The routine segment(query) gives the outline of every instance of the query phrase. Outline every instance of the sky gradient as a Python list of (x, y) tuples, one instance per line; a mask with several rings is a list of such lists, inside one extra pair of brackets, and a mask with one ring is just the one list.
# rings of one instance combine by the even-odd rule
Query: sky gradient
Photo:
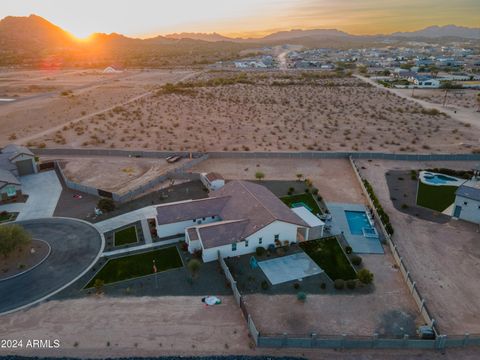
[(294, 29), (334, 28), (354, 34), (381, 34), (399, 31), (409, 31), (416, 30), (432, 25), (445, 25), (452, 24), (473, 27), (479, 27), (480, 0), (244, 0), (238, 1), (226, 0), (83, 0), (1, 0), (0, 18), (10, 15), (21, 16), (36, 14), (43, 17), (79, 37), (85, 37), (94, 32), (115, 32), (136, 37), (145, 37), (176, 32), (216, 32), (231, 36), (261, 36), (275, 31)]

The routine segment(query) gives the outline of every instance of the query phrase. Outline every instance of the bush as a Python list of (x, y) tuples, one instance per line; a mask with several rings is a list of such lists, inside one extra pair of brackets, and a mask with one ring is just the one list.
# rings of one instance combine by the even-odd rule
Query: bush
[(337, 279), (334, 281), (334, 285), (335, 289), (339, 290), (344, 289), (345, 283), (346, 282), (342, 279)]
[(352, 252), (353, 251), (351, 246), (346, 246), (345, 249), (346, 254), (351, 254)]
[(256, 250), (256, 255), (259, 256), (265, 256), (266, 252), (265, 248), (264, 248), (260, 246), (261, 247), (257, 247)]
[(115, 204), (113, 200), (108, 198), (103, 198), (99, 200), (97, 204), (97, 208), (101, 210), (104, 213), (110, 212), (115, 210)]
[(300, 288), (300, 284), (298, 283), (294, 283), (293, 285), (294, 289), (298, 290)]
[(19, 248), (28, 245), (31, 241), (31, 236), (22, 226), (14, 224), (15, 225), (6, 225), (0, 226), (0, 254), (6, 257), (14, 251)]
[(201, 262), (197, 259), (192, 259), (187, 263), (187, 267), (190, 272), (192, 276), (192, 278), (195, 278), (197, 276), (201, 266)]
[(362, 261), (362, 258), (361, 257), (357, 255), (353, 255), (351, 258), (351, 261), (353, 265), (357, 266), (361, 265)]
[(268, 282), (264, 280), (263, 282), (262, 280), (261, 287), (263, 290), (267, 290), (269, 287), (269, 286)]
[(307, 297), (306, 293), (302, 292), (298, 292), (297, 295), (297, 299), (300, 301), (305, 302)]
[(258, 180), (263, 180), (261, 179), (265, 178), (265, 174), (263, 172), (259, 171), (258, 170), (255, 174), (255, 178)]
[(356, 281), (354, 280), (347, 280), (346, 285), (348, 289), (355, 289), (356, 285)]
[(320, 285), (320, 288), (323, 290), (327, 289), (326, 288), (326, 283), (322, 282)]
[(373, 281), (374, 275), (367, 269), (361, 269), (357, 274), (357, 278), (364, 284), (371, 284)]

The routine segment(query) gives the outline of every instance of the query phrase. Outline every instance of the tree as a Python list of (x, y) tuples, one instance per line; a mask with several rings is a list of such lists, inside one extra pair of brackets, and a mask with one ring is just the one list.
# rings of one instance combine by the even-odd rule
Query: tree
[(190, 272), (192, 276), (192, 278), (196, 278), (200, 269), (201, 265), (201, 262), (197, 259), (192, 259), (188, 262), (187, 267)]
[(108, 212), (115, 210), (115, 204), (113, 200), (108, 198), (103, 198), (99, 200), (97, 204), (98, 209), (105, 213)]
[(258, 170), (255, 174), (255, 178), (258, 180), (262, 180), (265, 176), (265, 174), (263, 172), (259, 171)]
[(15, 225), (8, 225), (0, 226), (0, 252), (5, 258), (9, 255), (14, 251), (19, 248), (23, 247), (31, 243), (31, 236), (22, 226), (14, 224)]
[(298, 292), (297, 295), (297, 299), (302, 302), (305, 302), (307, 297), (306, 293), (304, 292)]
[(302, 173), (298, 173), (297, 175), (296, 173), (296, 176), (299, 182), (300, 180), (301, 182), (302, 177), (303, 179), (303, 174)]
[(357, 278), (364, 284), (371, 284), (373, 281), (374, 275), (367, 269), (366, 268), (359, 270), (357, 274)]

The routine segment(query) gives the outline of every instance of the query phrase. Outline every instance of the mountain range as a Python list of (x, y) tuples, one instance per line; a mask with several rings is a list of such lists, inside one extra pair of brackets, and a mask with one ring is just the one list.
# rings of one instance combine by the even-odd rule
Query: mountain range
[(90, 36), (88, 41), (81, 42), (66, 31), (37, 15), (31, 15), (27, 17), (6, 17), (0, 21), (0, 65), (19, 65), (34, 66), (53, 56), (62, 64), (70, 66), (97, 66), (113, 62), (133, 66), (149, 66), (199, 64), (235, 58), (240, 51), (256, 47), (288, 44), (295, 44), (310, 47), (353, 47), (359, 45), (374, 45), (386, 39), (421, 39), (458, 38), (474, 40), (480, 40), (480, 28), (469, 28), (452, 25), (444, 26), (433, 26), (413, 32), (400, 32), (386, 35), (363, 36), (350, 34), (334, 29), (293, 30), (276, 32), (260, 38), (230, 38), (217, 33), (177, 33), (145, 39), (132, 38), (116, 33), (109, 34), (97, 33)]

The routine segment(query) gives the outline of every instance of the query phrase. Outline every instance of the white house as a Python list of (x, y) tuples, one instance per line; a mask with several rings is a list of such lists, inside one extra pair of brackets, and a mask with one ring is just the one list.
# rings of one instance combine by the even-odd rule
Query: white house
[(200, 180), (209, 191), (214, 191), (219, 189), (225, 185), (225, 179), (219, 174), (215, 172), (211, 172), (209, 173), (201, 173), (200, 176)]
[(480, 166), (474, 170), (474, 175), (472, 179), (459, 186), (455, 193), (456, 194), (452, 217), (460, 219), (478, 224), (480, 224)]
[(310, 240), (317, 239), (323, 237), (323, 232), (325, 223), (316, 216), (304, 206), (300, 206), (292, 209), (292, 211), (296, 214), (309, 225), (309, 227), (306, 232), (306, 236), (305, 240)]
[(219, 252), (222, 257), (237, 256), (254, 252), (258, 246), (266, 248), (277, 245), (302, 241), (307, 239), (310, 226), (267, 189), (263, 186), (249, 182), (236, 180), (228, 183), (220, 189), (209, 194), (209, 198), (168, 204), (157, 207), (157, 232), (159, 237), (171, 236), (183, 233), (190, 252), (201, 251), (203, 260), (207, 262), (218, 259)]

